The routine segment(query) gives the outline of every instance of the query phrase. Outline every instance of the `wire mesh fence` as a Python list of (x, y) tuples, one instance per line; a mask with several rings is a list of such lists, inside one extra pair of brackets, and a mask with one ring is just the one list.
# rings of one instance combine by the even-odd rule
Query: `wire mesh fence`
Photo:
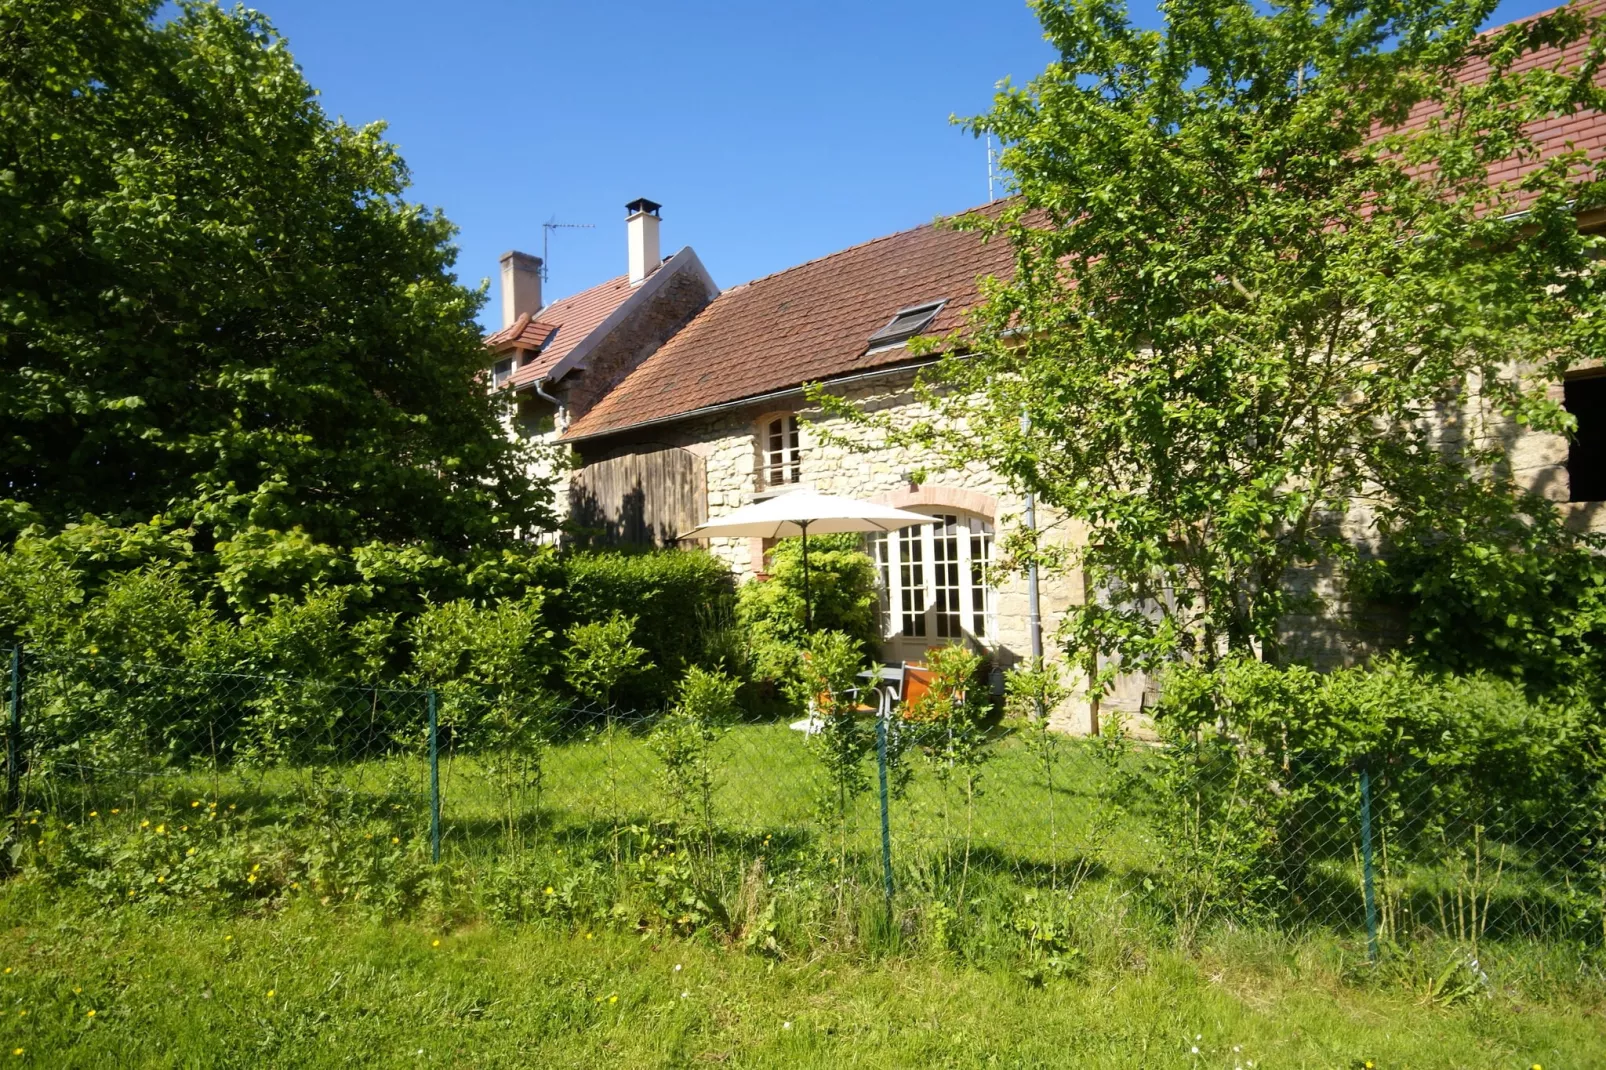
[(628, 883), (672, 920), (734, 911), (748, 884), (805, 871), (852, 882), (891, 907), (918, 899), (953, 901), (1040, 891), (1087, 897), (1102, 888), (1185, 935), (1215, 924), (1324, 932), (1376, 946), (1439, 939), (1465, 944), (1532, 939), (1606, 944), (1606, 827), (1591, 784), (1534, 784), (1514, 770), (1460, 768), (1409, 758), (1260, 768), (1234, 743), (1158, 748), (1118, 737), (1072, 740), (1031, 722), (962, 727), (906, 721), (896, 706), (826, 724), (773, 719), (704, 725), (669, 713), (629, 713), (459, 685), (428, 689), (352, 685), (145, 665), (31, 649), (5, 658), (7, 800), (20, 848), (76, 873), (109, 898), (141, 899), (206, 887), (253, 897), (317, 893), (325, 898), (411, 894), (428, 881), (432, 861), (513, 867), (510, 883), (531, 911), (565, 895), (565, 866), (600, 875), (617, 901)]

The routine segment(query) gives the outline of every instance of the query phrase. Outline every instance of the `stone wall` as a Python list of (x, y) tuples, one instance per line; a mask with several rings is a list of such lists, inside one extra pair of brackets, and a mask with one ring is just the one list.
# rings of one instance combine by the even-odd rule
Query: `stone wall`
[(584, 358), (583, 367), (567, 374), (558, 385), (569, 423), (577, 420), (713, 300), (705, 276), (693, 261), (679, 267), (672, 258), (658, 270), (672, 275), (660, 283), (651, 276), (642, 286), (656, 286), (653, 294), (606, 335)]

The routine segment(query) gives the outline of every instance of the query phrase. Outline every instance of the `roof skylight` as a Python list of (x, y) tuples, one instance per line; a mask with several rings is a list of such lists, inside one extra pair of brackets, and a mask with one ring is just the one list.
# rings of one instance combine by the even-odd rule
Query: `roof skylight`
[(945, 303), (945, 300), (937, 300), (900, 309), (890, 322), (870, 336), (869, 343), (871, 347), (896, 344), (922, 332), (929, 326)]

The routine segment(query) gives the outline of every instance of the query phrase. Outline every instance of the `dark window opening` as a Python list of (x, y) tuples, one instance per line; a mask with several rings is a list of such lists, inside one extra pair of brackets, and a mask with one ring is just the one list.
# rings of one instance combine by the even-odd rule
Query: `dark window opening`
[(926, 329), (934, 319), (945, 301), (933, 301), (899, 310), (890, 322), (871, 336), (869, 342), (871, 346), (888, 345), (908, 339)]
[(557, 409), (550, 403), (540, 398), (525, 396), (519, 399), (516, 424), (518, 432), (526, 438), (550, 433), (556, 430)]
[(493, 367), (493, 382), (495, 386), (501, 386), (510, 378), (513, 370), (513, 362), (511, 357), (496, 362)]
[(1577, 502), (1606, 501), (1606, 375), (1565, 381), (1564, 386), (1564, 406), (1578, 421), (1575, 436), (1570, 444), (1567, 465), (1570, 489), (1569, 500)]

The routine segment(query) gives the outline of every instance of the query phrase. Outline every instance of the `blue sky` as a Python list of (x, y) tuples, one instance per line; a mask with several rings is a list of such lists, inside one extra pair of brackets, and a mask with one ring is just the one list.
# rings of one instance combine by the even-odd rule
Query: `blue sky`
[[(664, 251), (692, 244), (720, 286), (728, 286), (983, 202), (987, 196), (985, 147), (948, 120), (987, 109), (999, 78), (1024, 82), (1044, 67), (1052, 55), (1023, 0), (883, 0), (749, 3), (519, 2), (512, 0), (253, 0), (278, 26), (330, 113), (359, 124), (384, 119), (414, 174), (412, 199), (440, 208), (461, 228), (458, 275), (470, 284), (495, 273), (499, 254), (511, 247), (541, 255), (543, 221), (593, 223), (596, 229), (559, 230), (550, 239), (548, 302), (625, 271), (624, 203), (642, 195), (662, 203)], [(1496, 18), (1501, 22), (1552, 6), (1550, 0), (1505, 0)], [(488, 325), (500, 315), (494, 297), (481, 316)]]

